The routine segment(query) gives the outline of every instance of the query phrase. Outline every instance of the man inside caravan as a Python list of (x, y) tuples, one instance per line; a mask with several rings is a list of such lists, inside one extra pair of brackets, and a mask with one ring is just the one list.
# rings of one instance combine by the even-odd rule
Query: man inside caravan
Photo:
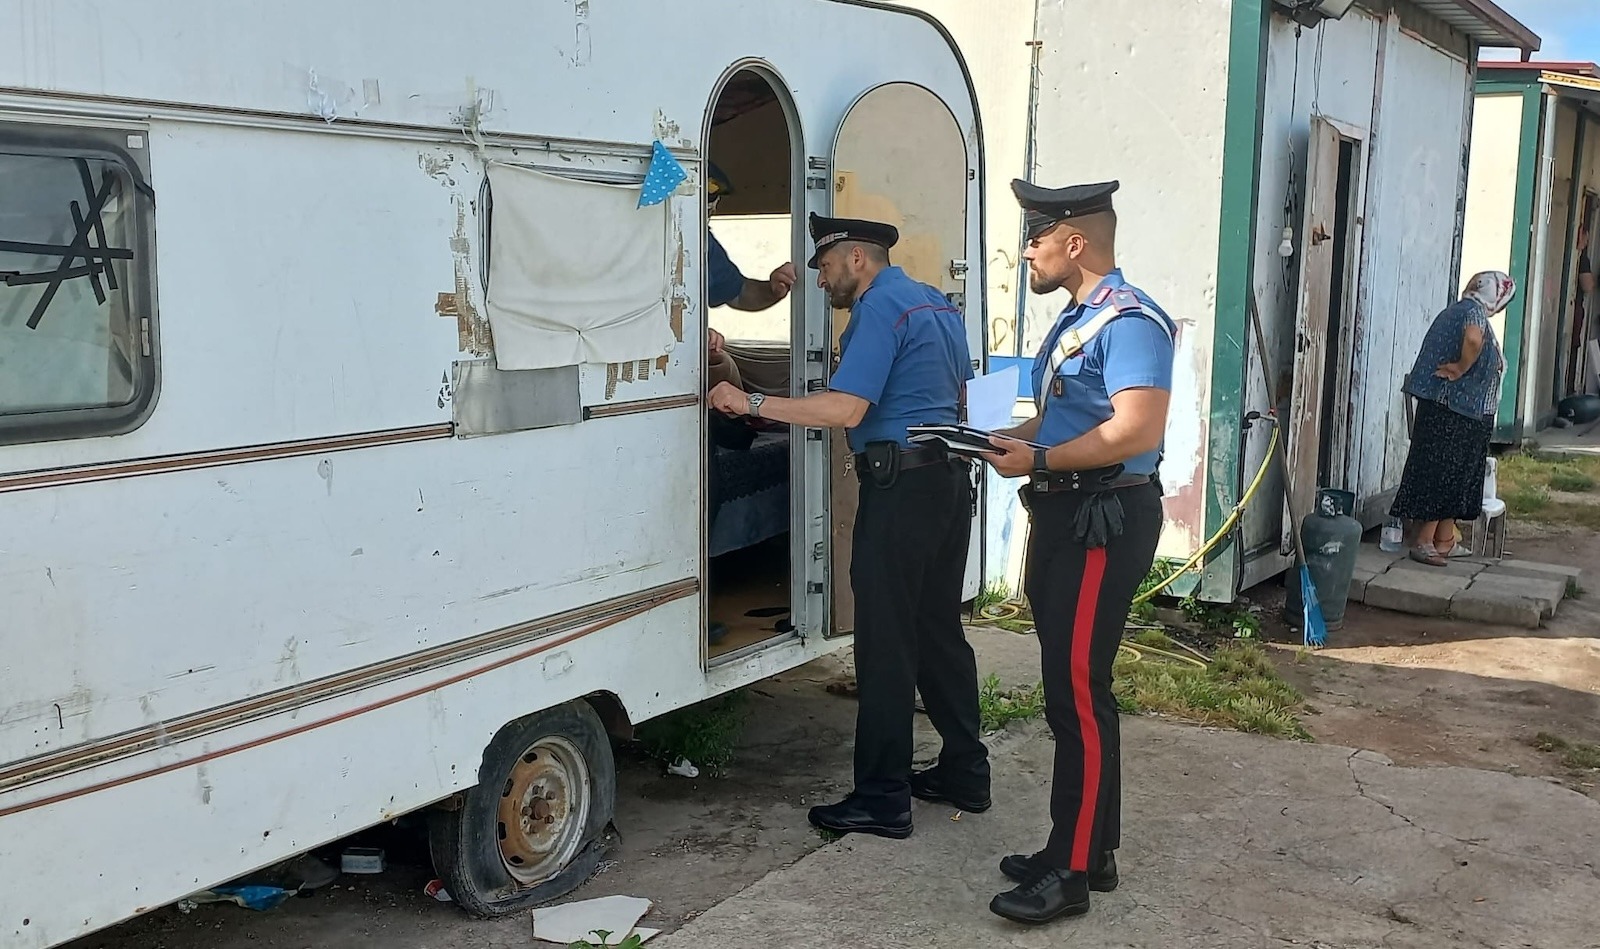
[[(732, 260), (721, 243), (708, 228), (706, 265), (707, 273), (707, 308), (727, 307), (748, 312), (766, 310), (787, 298), (796, 280), (796, 272), (792, 263), (784, 262), (764, 281), (746, 277)], [(708, 468), (708, 504), (714, 520), (724, 498), (727, 473), (717, 461), (717, 448), (741, 451), (751, 448), (757, 432), (750, 424), (712, 412), (707, 423), (713, 462)], [(724, 349), (725, 339), (716, 329), (708, 326), (707, 390), (724, 381), (740, 386), (744, 381), (734, 357)], [(706, 190), (709, 216), (715, 213), (720, 199), (733, 192), (731, 180), (715, 163), (707, 161)], [(714, 647), (727, 637), (728, 628), (725, 623), (712, 619), (707, 630), (708, 643)]]
[[(766, 281), (746, 277), (732, 260), (713, 232), (707, 231), (707, 309), (727, 306), (741, 311), (753, 312), (768, 309), (787, 297), (797, 278), (793, 264), (787, 261), (774, 270)], [(713, 327), (708, 333), (707, 389), (722, 381), (740, 384), (740, 378), (736, 364), (723, 348), (725, 338)], [(733, 192), (732, 182), (715, 163), (707, 161), (707, 190), (708, 216), (715, 213), (719, 199)]]

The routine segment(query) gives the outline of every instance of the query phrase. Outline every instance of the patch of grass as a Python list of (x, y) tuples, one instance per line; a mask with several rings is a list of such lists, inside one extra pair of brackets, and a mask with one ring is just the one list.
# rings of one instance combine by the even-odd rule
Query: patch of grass
[(1535, 748), (1546, 753), (1558, 753), (1563, 766), (1575, 770), (1600, 770), (1600, 746), (1582, 742), (1572, 742), (1547, 732), (1539, 732), (1532, 741)]
[[(1181, 564), (1168, 560), (1157, 559), (1136, 591), (1135, 600), (1143, 596), (1169, 578)], [(1154, 620), (1154, 602), (1146, 601), (1133, 606), (1130, 611), (1130, 616), (1143, 620)]]
[(980, 684), (979, 698), (982, 731), (989, 732), (1000, 730), (1012, 722), (1030, 720), (1042, 716), (1044, 711), (1044, 696), (1042, 683), (1024, 688), (1004, 688), (997, 675), (991, 674)]
[(745, 694), (735, 691), (715, 699), (677, 710), (645, 723), (637, 729), (636, 739), (647, 754), (667, 764), (686, 758), (703, 772), (714, 776), (723, 773), (735, 756), (735, 745), (745, 722)]
[(1138, 632), (1131, 641), (1136, 644), (1161, 649), (1172, 649), (1175, 644), (1167, 633), (1158, 629), (1146, 629)]
[(1181, 608), (1188, 619), (1205, 630), (1214, 634), (1229, 636), (1239, 639), (1260, 639), (1260, 623), (1258, 618), (1248, 610), (1235, 604), (1219, 605), (1202, 602), (1192, 596), (1182, 601)]
[(1004, 582), (984, 586), (974, 601), (972, 608), (974, 615), (981, 615), (985, 609), (998, 606), (1008, 601), (1012, 595), (1008, 586)]
[(1505, 501), (1511, 515), (1537, 521), (1570, 525), (1600, 530), (1600, 504), (1576, 503), (1551, 499), (1550, 491), (1583, 494), (1600, 488), (1600, 458), (1580, 457), (1552, 459), (1521, 453), (1503, 455), (1498, 461), (1497, 476), (1500, 497)]
[(1549, 505), (1549, 490), (1547, 486), (1534, 484), (1532, 485), (1519, 485), (1506, 489), (1502, 489), (1500, 493), (1507, 506), (1509, 512), (1514, 516), (1530, 516), (1542, 511)]
[(1303, 696), (1279, 676), (1263, 647), (1256, 642), (1235, 642), (1219, 647), (1207, 669), (1148, 657), (1137, 661), (1123, 653), (1117, 657), (1114, 688), (1120, 709), (1128, 714), (1154, 713), (1192, 722), (1296, 740), (1311, 740), (1297, 716), (1304, 708)]
[(1592, 491), (1599, 482), (1593, 477), (1581, 471), (1563, 468), (1552, 473), (1549, 480), (1549, 486), (1554, 490), (1566, 492), (1580, 493)]

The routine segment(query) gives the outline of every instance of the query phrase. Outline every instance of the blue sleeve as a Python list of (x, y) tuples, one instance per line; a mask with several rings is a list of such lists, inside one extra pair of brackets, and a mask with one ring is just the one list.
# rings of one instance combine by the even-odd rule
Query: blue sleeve
[(708, 235), (707, 258), (707, 309), (724, 306), (736, 300), (743, 291), (746, 279), (714, 235)]
[(829, 389), (859, 397), (874, 405), (880, 401), (895, 356), (899, 348), (899, 335), (895, 326), (896, 315), (862, 303), (852, 318), (850, 339), (842, 355), (840, 364), (829, 383)]
[(1105, 362), (1102, 372), (1107, 398), (1128, 388), (1156, 388), (1171, 392), (1174, 360), (1173, 344), (1163, 328), (1152, 319), (1141, 315), (1129, 315), (1114, 320), (1102, 330), (1099, 339), (1105, 339)]

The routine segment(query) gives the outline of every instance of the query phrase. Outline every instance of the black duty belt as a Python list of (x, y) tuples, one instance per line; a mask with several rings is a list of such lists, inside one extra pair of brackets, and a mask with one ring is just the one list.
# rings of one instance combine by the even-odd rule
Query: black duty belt
[[(925, 444), (899, 450), (898, 459), (898, 471), (902, 471), (947, 462), (951, 456), (942, 445), (932, 444)], [(858, 478), (862, 480), (870, 480), (877, 468), (887, 465), (887, 459), (880, 457), (875, 459), (867, 452), (856, 452), (853, 459)]]
[(1121, 473), (1121, 465), (1084, 471), (1052, 473), (1048, 475), (1030, 474), (1026, 494), (1045, 495), (1065, 493), (1097, 493), (1142, 485), (1152, 482), (1155, 476), (1148, 474), (1129, 475)]

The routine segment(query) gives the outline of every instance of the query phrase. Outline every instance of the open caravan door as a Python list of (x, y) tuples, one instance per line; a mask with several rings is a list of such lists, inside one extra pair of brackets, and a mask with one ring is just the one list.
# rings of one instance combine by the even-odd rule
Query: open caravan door
[[(936, 95), (919, 85), (896, 82), (873, 88), (853, 104), (841, 125), (833, 152), (833, 216), (881, 221), (896, 226), (901, 234), (891, 259), (913, 279), (941, 289), (965, 315), (971, 353), (982, 354), (981, 319), (966, 313), (967, 207), (969, 172), (965, 139), (952, 112)], [(830, 448), (831, 636), (853, 633), (854, 596), (849, 581), (858, 482), (843, 431), (832, 430)], [(982, 577), (982, 504), (975, 503), (963, 598), (976, 597)], [(849, 310), (834, 310), (831, 315), (832, 365), (837, 366), (840, 338), (850, 320)], [(975, 470), (975, 484), (981, 485), (981, 472)]]

